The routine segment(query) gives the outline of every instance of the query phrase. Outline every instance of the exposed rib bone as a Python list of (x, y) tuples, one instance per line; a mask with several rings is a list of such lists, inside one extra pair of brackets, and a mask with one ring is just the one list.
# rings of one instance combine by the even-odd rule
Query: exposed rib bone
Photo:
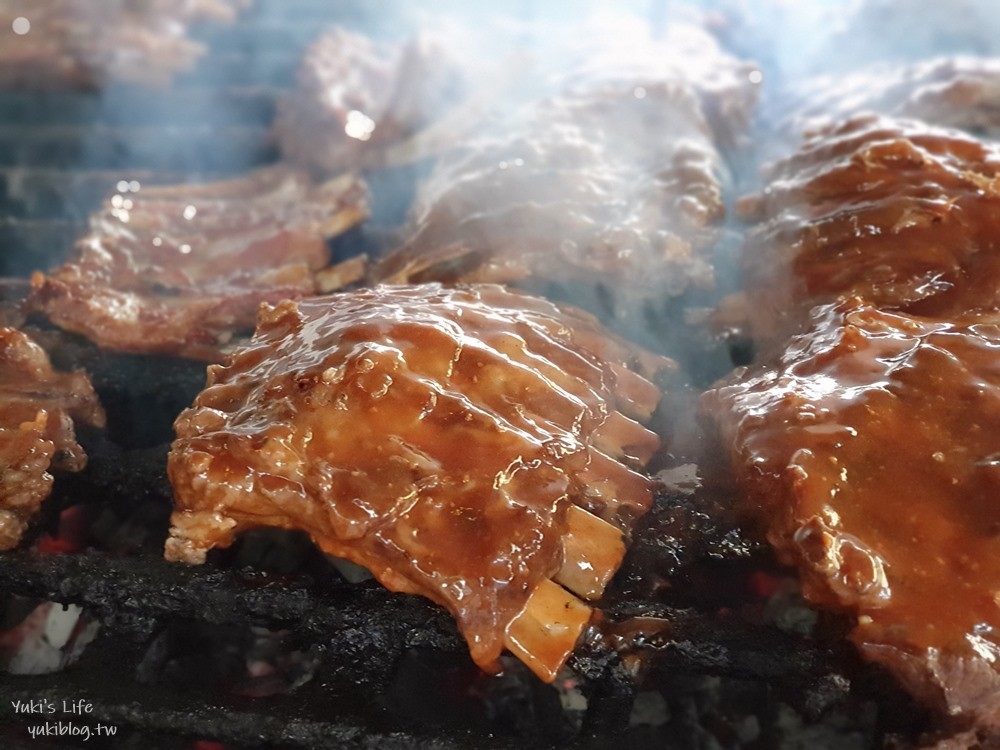
[(620, 530), (590, 513), (576, 506), (570, 506), (567, 513), (567, 531), (563, 538), (563, 563), (554, 580), (586, 600), (600, 599), (606, 586), (620, 565), (625, 553), (625, 544)]
[(625, 367), (611, 362), (610, 367), (615, 377), (615, 391), (618, 407), (626, 416), (641, 421), (646, 421), (651, 416), (662, 396), (661, 389), (641, 375)]
[[(588, 454), (588, 464), (575, 473), (575, 479), (580, 490), (573, 500), (604, 520), (617, 526), (627, 525), (630, 520), (648, 509), (648, 503), (636, 503), (631, 499), (640, 498), (649, 498), (649, 479), (595, 449), (591, 448)], [(623, 508), (633, 508), (629, 518), (625, 519), (621, 518), (620, 513)]]
[(531, 594), (523, 610), (508, 626), (504, 642), (506, 647), (544, 681), (552, 682), (573, 650), (582, 631), (590, 619), (591, 608), (557, 584), (549, 580), (542, 580)]
[(318, 224), (318, 231), (326, 237), (335, 237), (367, 219), (369, 214), (368, 193), (365, 183), (356, 175), (348, 173), (337, 177), (321, 185), (318, 192), (328, 197), (331, 201), (341, 203), (337, 211)]
[(604, 421), (593, 433), (594, 445), (603, 453), (616, 458), (633, 458), (643, 464), (647, 463), (660, 447), (660, 440), (656, 434), (617, 411), (609, 413)]
[(366, 255), (359, 255), (318, 271), (314, 274), (319, 292), (326, 293), (341, 289), (362, 279), (366, 271), (368, 259)]

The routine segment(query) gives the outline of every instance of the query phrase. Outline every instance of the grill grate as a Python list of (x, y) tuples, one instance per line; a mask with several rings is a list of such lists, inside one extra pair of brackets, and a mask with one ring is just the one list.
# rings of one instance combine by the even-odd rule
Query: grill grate
[[(607, 644), (628, 642), (627, 625), (607, 625), (605, 638), (585, 643), (570, 665), (581, 681), (589, 705), (578, 726), (563, 727), (561, 706), (552, 707), (556, 689), (538, 685), (514, 663), (507, 682), (478, 675), (449, 616), (418, 597), (392, 594), (373, 584), (348, 584), (332, 572), (288, 574), (213, 566), (181, 567), (150, 556), (119, 559), (100, 553), (49, 555), (19, 552), (6, 555), (0, 573), (0, 590), (34, 598), (81, 605), (105, 624), (101, 636), (65, 674), (16, 679), (0, 686), (0, 715), (12, 720), (10, 700), (84, 698), (96, 706), (88, 720), (109, 722), (138, 731), (221, 738), (243, 747), (496, 747), (558, 744), (568, 747), (607, 746), (638, 731), (630, 723), (636, 690), (656, 690), (693, 703), (701, 693), (719, 694), (736, 702), (706, 711), (717, 722), (732, 710), (756, 710), (761, 722), (778, 720), (777, 707), (785, 705), (820, 726), (848, 712), (850, 732), (864, 736), (863, 746), (879, 746), (884, 734), (912, 728), (917, 711), (875, 668), (862, 665), (841, 640), (815, 640), (692, 608), (632, 599), (610, 605), (608, 616), (625, 624), (632, 617), (654, 617), (668, 625), (638, 648), (623, 647), (627, 669)], [(283, 632), (289, 640), (319, 649), (321, 662), (314, 678), (291, 693), (254, 700), (216, 689), (197, 690), (189, 674), (174, 682), (156, 676), (170, 657), (155, 657), (156, 643), (173, 633), (183, 659), (195, 659), (193, 670), (208, 685), (217, 643), (235, 641), (248, 625)], [(420, 700), (413, 690), (428, 691), (440, 702), (441, 717), (406, 705)], [(513, 728), (500, 719), (524, 710), (535, 722)], [(455, 679), (466, 686), (459, 696), (441, 685)], [(646, 676), (636, 683), (628, 670), (641, 662)], [(695, 722), (681, 736), (688, 739), (705, 730)], [(488, 692), (471, 701), (477, 683)]]

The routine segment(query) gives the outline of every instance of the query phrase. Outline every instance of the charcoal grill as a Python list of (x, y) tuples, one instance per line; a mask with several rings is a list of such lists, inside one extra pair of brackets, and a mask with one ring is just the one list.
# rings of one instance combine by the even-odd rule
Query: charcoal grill
[[(86, 552), (17, 551), (0, 557), (0, 594), (5, 602), (48, 601), (79, 605), (103, 627), (76, 665), (58, 674), (0, 679), (0, 746), (85, 747), (272, 748), (700, 747), (880, 746), (889, 738), (913, 739), (923, 726), (920, 712), (877, 668), (862, 664), (842, 639), (842, 624), (827, 615), (808, 634), (761, 618), (768, 595), (752, 591), (753, 576), (789, 579), (760, 545), (750, 544), (710, 506), (711, 487), (698, 494), (663, 494), (646, 520), (608, 600), (604, 638), (590, 637), (571, 660), (574, 684), (542, 685), (513, 660), (502, 677), (485, 677), (475, 669), (449, 616), (420, 598), (388, 593), (373, 583), (350, 583), (300, 535), (250, 534), (231, 550), (215, 552), (202, 568), (168, 564), (160, 556), (171, 504), (163, 468), (173, 419), (204, 383), (203, 365), (177, 360), (106, 353), (75, 337), (56, 333), (55, 364), (88, 369), (109, 415), (109, 430), (80, 435), (91, 461), (84, 473), (60, 478), (30, 542), (61, 539), (66, 534), (67, 512), (85, 527)], [(269, 128), (278, 91), (290, 84), (303, 48), (324, 23), (338, 21), (378, 35), (390, 32), (388, 21), (404, 4), (327, 3), (322, 0), (260, 2), (234, 26), (202, 27), (198, 33), (212, 52), (165, 94), (113, 86), (101, 92), (0, 92), (0, 277), (15, 280), (56, 263), (72, 245), (91, 210), (122, 181), (177, 183), (228, 176), (277, 159)], [(233, 687), (233, 660), (252, 633), (273, 633), (287, 650), (313, 662), (313, 678), (285, 692), (254, 698)], [(25, 727), (35, 719), (13, 713), (12, 700), (86, 700), (94, 712), (72, 720), (82, 727), (100, 722), (118, 727), (115, 739), (28, 738)], [(347, 255), (376, 246), (401, 216), (419, 169), (370, 176), (376, 204), (372, 223), (335, 241), (334, 254)], [(19, 283), (10, 281), (3, 294), (15, 295)]]

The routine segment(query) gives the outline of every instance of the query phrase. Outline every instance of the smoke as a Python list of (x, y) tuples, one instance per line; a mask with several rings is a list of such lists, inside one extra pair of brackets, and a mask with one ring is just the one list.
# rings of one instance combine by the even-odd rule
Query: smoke
[(945, 4), (924, 0), (814, 0), (807, 2), (792, 0), (706, 0), (701, 6), (718, 21), (717, 29), (727, 46), (736, 53), (756, 58), (775, 89), (818, 75), (844, 73), (867, 68), (880, 63), (912, 62), (945, 55), (992, 55), (1000, 49), (996, 31), (1000, 22), (1000, 5), (988, 0), (960, 0)]

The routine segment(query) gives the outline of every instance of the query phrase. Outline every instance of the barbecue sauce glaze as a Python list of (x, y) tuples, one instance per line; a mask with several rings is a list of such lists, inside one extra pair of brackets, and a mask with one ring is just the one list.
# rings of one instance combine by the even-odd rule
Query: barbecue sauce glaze
[(477, 664), (496, 671), (506, 626), (523, 609), (532, 590), (560, 567), (568, 503), (573, 502), (624, 529), (651, 504), (652, 482), (626, 465), (639, 466), (660, 446), (656, 436), (628, 417), (646, 419), (660, 398), (657, 387), (625, 366), (655, 369), (668, 363), (613, 339), (591, 318), (491, 284), (450, 290), (429, 286), (386, 287), (265, 307), (253, 341), (222, 365), (210, 367), (208, 386), (179, 418), (168, 470), (177, 497), (167, 558), (198, 563), (212, 546), (228, 546), (240, 529), (261, 526), (305, 529), (325, 552), (364, 565), (389, 589), (424, 595), (454, 613)]
[(831, 302), (843, 295), (856, 294), (880, 308), (944, 317), (1000, 306), (1000, 182), (1000, 153), (984, 142), (955, 132), (916, 123), (869, 117), (861, 117), (814, 133), (796, 154), (776, 164), (766, 177), (769, 186), (763, 194), (742, 202), (744, 216), (761, 221), (749, 234), (744, 259), (750, 331), (763, 348), (783, 346), (788, 334), (801, 331), (814, 304)]
[(938, 708), (992, 722), (1000, 721), (1000, 676), (996, 671), (1000, 648), (1000, 416), (1000, 313), (970, 315), (953, 322), (884, 312), (855, 298), (816, 309), (809, 331), (793, 339), (778, 363), (745, 373), (705, 395), (702, 405), (718, 422), (745, 492), (745, 512), (761, 524), (784, 560), (801, 568), (807, 597), (818, 604), (846, 609), (858, 615), (852, 638), (869, 657), (890, 667), (913, 691)]

